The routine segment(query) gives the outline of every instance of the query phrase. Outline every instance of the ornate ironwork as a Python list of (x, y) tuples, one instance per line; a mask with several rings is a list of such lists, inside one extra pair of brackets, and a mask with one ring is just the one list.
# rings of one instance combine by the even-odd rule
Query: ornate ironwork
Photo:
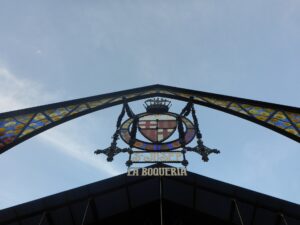
[[(198, 121), (192, 98), (183, 109), (180, 114), (177, 114), (169, 111), (171, 104), (169, 100), (161, 98), (155, 98), (146, 100), (144, 106), (147, 112), (146, 113), (134, 114), (124, 98), (124, 106), (123, 107), (116, 124), (116, 130), (112, 138), (113, 140), (110, 146), (104, 149), (95, 150), (95, 154), (105, 154), (107, 157), (107, 161), (111, 162), (116, 155), (120, 153), (129, 153), (129, 158), (125, 164), (129, 167), (134, 163), (155, 163), (159, 162), (164, 163), (180, 163), (186, 167), (188, 162), (185, 156), (186, 152), (194, 152), (200, 154), (204, 163), (209, 160), (208, 156), (213, 153), (220, 154), (219, 150), (206, 147), (203, 143)], [(150, 154), (167, 153), (180, 153), (182, 154), (182, 160), (177, 159), (173, 160), (165, 156), (160, 160), (151, 160), (148, 158), (136, 161), (131, 159), (133, 154), (152, 153)], [(129, 148), (119, 148), (117, 145), (117, 140), (121, 137), (129, 146)], [(178, 132), (178, 138), (172, 141), (165, 142), (175, 131), (177, 126)], [(143, 141), (136, 138), (136, 134), (138, 129), (142, 135), (150, 141), (150, 142)], [(193, 147), (187, 147), (186, 145), (190, 143), (196, 135), (197, 141), (197, 146)], [(126, 111), (129, 119), (122, 123)], [(186, 117), (192, 114), (193, 123)], [(134, 152), (133, 148), (140, 149), (140, 150)], [(182, 149), (179, 151), (174, 151), (174, 149)]]
[[(0, 113), (0, 154), (42, 132), (68, 121), (93, 112), (109, 107), (124, 103), (124, 96), (128, 102), (154, 97), (164, 97), (188, 102), (189, 100), (194, 104), (200, 105), (224, 112), (242, 118), (270, 129), (300, 143), (300, 108), (240, 98), (180, 88), (162, 85), (153, 85), (149, 86), (111, 93), (46, 105), (8, 112), (4, 113)], [(189, 98), (193, 96), (192, 100)]]

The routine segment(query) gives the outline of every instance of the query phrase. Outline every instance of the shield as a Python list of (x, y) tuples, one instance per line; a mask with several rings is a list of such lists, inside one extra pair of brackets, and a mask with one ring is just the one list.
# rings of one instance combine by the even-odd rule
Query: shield
[(170, 115), (164, 114), (155, 114), (151, 115), (147, 115), (140, 118), (139, 121), (138, 126), (139, 124), (139, 129), (143, 136), (152, 142), (162, 142), (167, 139), (173, 134), (176, 129), (177, 125), (177, 121), (175, 117)]

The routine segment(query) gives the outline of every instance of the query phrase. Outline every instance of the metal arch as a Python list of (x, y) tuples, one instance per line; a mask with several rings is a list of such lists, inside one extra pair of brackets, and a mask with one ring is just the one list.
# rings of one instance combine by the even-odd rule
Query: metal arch
[(252, 100), (186, 89), (156, 84), (149, 86), (105, 94), (84, 98), (41, 106), (4, 113), (0, 113), (0, 154), (22, 142), (46, 130), (65, 122), (90, 113), (123, 103), (124, 96), (128, 102), (134, 101), (147, 98), (160, 96), (183, 101), (190, 101), (192, 96), (194, 103), (228, 113), (258, 124), (270, 129), (298, 142), (300, 142), (300, 108), (287, 106)]

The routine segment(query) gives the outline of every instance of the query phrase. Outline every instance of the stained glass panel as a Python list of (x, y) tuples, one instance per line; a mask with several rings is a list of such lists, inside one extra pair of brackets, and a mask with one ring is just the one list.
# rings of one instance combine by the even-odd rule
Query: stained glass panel
[(90, 108), (94, 108), (102, 105), (112, 99), (113, 98), (106, 98), (108, 99), (104, 99), (96, 101), (92, 101), (87, 103)]
[(189, 102), (191, 95), (200, 105), (202, 101), (204, 105), (213, 107), (216, 106), (224, 108), (225, 111), (234, 112), (238, 115), (243, 115), (243, 119), (249, 117), (253, 121), (258, 121), (263, 124), (265, 123), (272, 127), (277, 131), (278, 129), (282, 130), (282, 133), (300, 142), (300, 110), (296, 108), (292, 111), (286, 110), (279, 106), (268, 104), (270, 107), (264, 107), (265, 103), (245, 100), (236, 98), (228, 97), (225, 100), (224, 97), (215, 94), (210, 98), (208, 93), (202, 94), (203, 92), (183, 90), (161, 85), (148, 86), (142, 91), (140, 87), (136, 92), (125, 95), (123, 91), (118, 97), (115, 92), (113, 96), (109, 97), (109, 94), (104, 96), (99, 96), (99, 99), (92, 97), (90, 101), (88, 98), (84, 101), (78, 101), (78, 104), (65, 102), (58, 107), (50, 108), (45, 106), (43, 110), (37, 111), (23, 112), (21, 111), (10, 116), (10, 112), (0, 116), (0, 150), (4, 148), (8, 144), (12, 144), (16, 138), (24, 138), (32, 132), (41, 128), (45, 128), (54, 123), (57, 125), (61, 123), (63, 119), (73, 116), (73, 118), (91, 112), (91, 109), (113, 102), (121, 101), (124, 95), (129, 100), (136, 98), (137, 96), (142, 97), (151, 94), (157, 94), (158, 96), (162, 94), (171, 98), (178, 97), (183, 98)]
[(84, 111), (88, 109), (87, 105), (85, 104), (81, 104), (73, 110), (70, 114), (70, 115), (74, 115)]
[(52, 121), (57, 121), (61, 119), (70, 112), (65, 108), (57, 108), (59, 109), (54, 109), (46, 110), (44, 113), (51, 118)]

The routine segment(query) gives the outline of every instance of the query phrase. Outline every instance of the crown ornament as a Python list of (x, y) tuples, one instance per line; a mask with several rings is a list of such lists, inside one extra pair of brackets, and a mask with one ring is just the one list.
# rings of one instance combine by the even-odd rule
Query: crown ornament
[(171, 101), (168, 100), (163, 98), (151, 98), (153, 99), (149, 99), (144, 102), (144, 106), (147, 112), (150, 113), (163, 113), (168, 112), (170, 107), (172, 106)]

